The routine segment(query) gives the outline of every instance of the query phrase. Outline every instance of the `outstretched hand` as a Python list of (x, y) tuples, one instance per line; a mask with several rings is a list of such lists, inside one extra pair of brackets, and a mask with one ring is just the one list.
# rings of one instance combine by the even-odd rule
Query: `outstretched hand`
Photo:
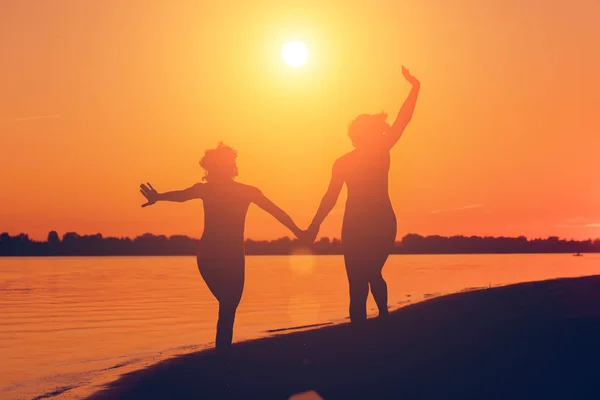
[(148, 199), (146, 203), (142, 205), (142, 207), (146, 207), (155, 204), (158, 199), (158, 192), (154, 189), (150, 183), (146, 183), (148, 184), (141, 184), (140, 187), (140, 191), (145, 198)]
[(409, 70), (404, 66), (402, 66), (402, 73), (405, 79), (414, 86), (417, 85), (421, 84), (420, 83), (414, 76), (410, 74)]

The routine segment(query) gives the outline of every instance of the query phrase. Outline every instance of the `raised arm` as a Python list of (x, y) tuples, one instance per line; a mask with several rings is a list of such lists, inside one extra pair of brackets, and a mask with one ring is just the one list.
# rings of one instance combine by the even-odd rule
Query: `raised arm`
[(405, 78), (412, 86), (412, 88), (408, 96), (399, 111), (396, 119), (390, 130), (383, 136), (387, 147), (390, 149), (397, 143), (413, 115), (420, 88), (420, 83), (403, 65), (402, 69), (402, 73)]
[(259, 207), (267, 212), (277, 219), (280, 223), (288, 228), (296, 237), (300, 237), (302, 235), (302, 231), (298, 227), (293, 221), (289, 215), (270, 200), (258, 189), (255, 189), (252, 197), (252, 201)]
[(334, 165), (332, 172), (332, 176), (327, 190), (321, 201), (319, 207), (311, 224), (307, 230), (307, 240), (313, 242), (316, 238), (321, 224), (331, 211), (335, 205), (344, 184), (344, 178), (338, 160)]
[(202, 198), (204, 191), (204, 184), (200, 183), (186, 189), (161, 193), (157, 192), (150, 183), (140, 185), (140, 191), (148, 201), (141, 207), (146, 207), (154, 204), (159, 201), (184, 202), (193, 199)]

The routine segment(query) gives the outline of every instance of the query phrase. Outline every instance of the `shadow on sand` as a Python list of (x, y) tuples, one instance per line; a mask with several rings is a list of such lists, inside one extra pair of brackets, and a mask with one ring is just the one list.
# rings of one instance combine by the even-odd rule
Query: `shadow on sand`
[(488, 399), (525, 398), (600, 398), (600, 276), (580, 278), (549, 280), (444, 296), (406, 307), (393, 313), (385, 325), (370, 319), (362, 332), (357, 332), (347, 324), (288, 334), (234, 345), (236, 355), (231, 369), (219, 365), (213, 351), (200, 352), (170, 359), (148, 368), (127, 374), (89, 398), (94, 400), (111, 398), (128, 399), (286, 399), (295, 394), (313, 390), (324, 399), (432, 398), (447, 399), (484, 398)]

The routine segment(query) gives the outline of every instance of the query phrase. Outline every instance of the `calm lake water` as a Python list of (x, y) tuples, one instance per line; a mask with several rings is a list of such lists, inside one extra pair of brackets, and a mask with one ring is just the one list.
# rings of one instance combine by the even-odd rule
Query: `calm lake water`
[[(201, 278), (193, 257), (70, 257), (66, 258), (0, 258), (0, 399), (29, 399), (56, 391), (56, 398), (81, 398), (122, 373), (145, 366), (164, 358), (210, 346), (214, 339), (217, 305)], [(312, 324), (344, 321), (348, 314), (347, 281), (342, 256), (254, 256), (247, 258), (246, 286), (235, 324), (235, 341), (269, 335), (269, 331)], [(431, 297), (463, 290), (560, 277), (594, 275), (600, 273), (600, 255), (573, 256), (569, 254), (552, 255), (392, 255), (383, 271), (389, 287), (389, 304), (395, 308)], [(376, 314), (374, 301), (369, 297), (370, 314)]]

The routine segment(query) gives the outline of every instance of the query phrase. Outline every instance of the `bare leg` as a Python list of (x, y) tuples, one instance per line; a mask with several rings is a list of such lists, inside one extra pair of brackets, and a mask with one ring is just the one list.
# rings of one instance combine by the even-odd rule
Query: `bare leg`
[(350, 302), (349, 310), (351, 322), (354, 323), (361, 323), (367, 320), (366, 311), (366, 304), (369, 290), (368, 281), (365, 279), (355, 278), (350, 280), (349, 279)]
[(241, 299), (244, 283), (244, 258), (240, 256), (239, 260), (230, 260), (226, 263), (219, 259), (215, 260), (212, 259), (207, 262), (199, 258), (198, 261), (200, 272), (208, 287), (219, 303), (219, 311), (217, 324), (215, 345), (218, 353), (227, 355), (231, 349), (234, 323), (236, 311)]
[(387, 284), (382, 275), (382, 270), (389, 255), (389, 254), (385, 248), (384, 253), (379, 256), (374, 257), (372, 265), (368, 265), (370, 289), (379, 311), (379, 317), (382, 318), (389, 316), (388, 303), (388, 295)]
[(366, 303), (369, 291), (369, 287), (368, 280), (362, 270), (364, 266), (360, 256), (355, 254), (347, 253), (344, 258), (349, 285), (349, 290), (350, 300), (349, 311), (351, 322), (354, 324), (359, 324), (366, 321)]
[(388, 294), (387, 285), (380, 271), (376, 274), (370, 280), (370, 289), (379, 311), (379, 317), (382, 318), (389, 316), (388, 303)]
[(233, 329), (237, 304), (233, 304), (228, 302), (219, 303), (219, 311), (216, 336), (216, 348), (219, 353), (228, 353), (232, 345)]

